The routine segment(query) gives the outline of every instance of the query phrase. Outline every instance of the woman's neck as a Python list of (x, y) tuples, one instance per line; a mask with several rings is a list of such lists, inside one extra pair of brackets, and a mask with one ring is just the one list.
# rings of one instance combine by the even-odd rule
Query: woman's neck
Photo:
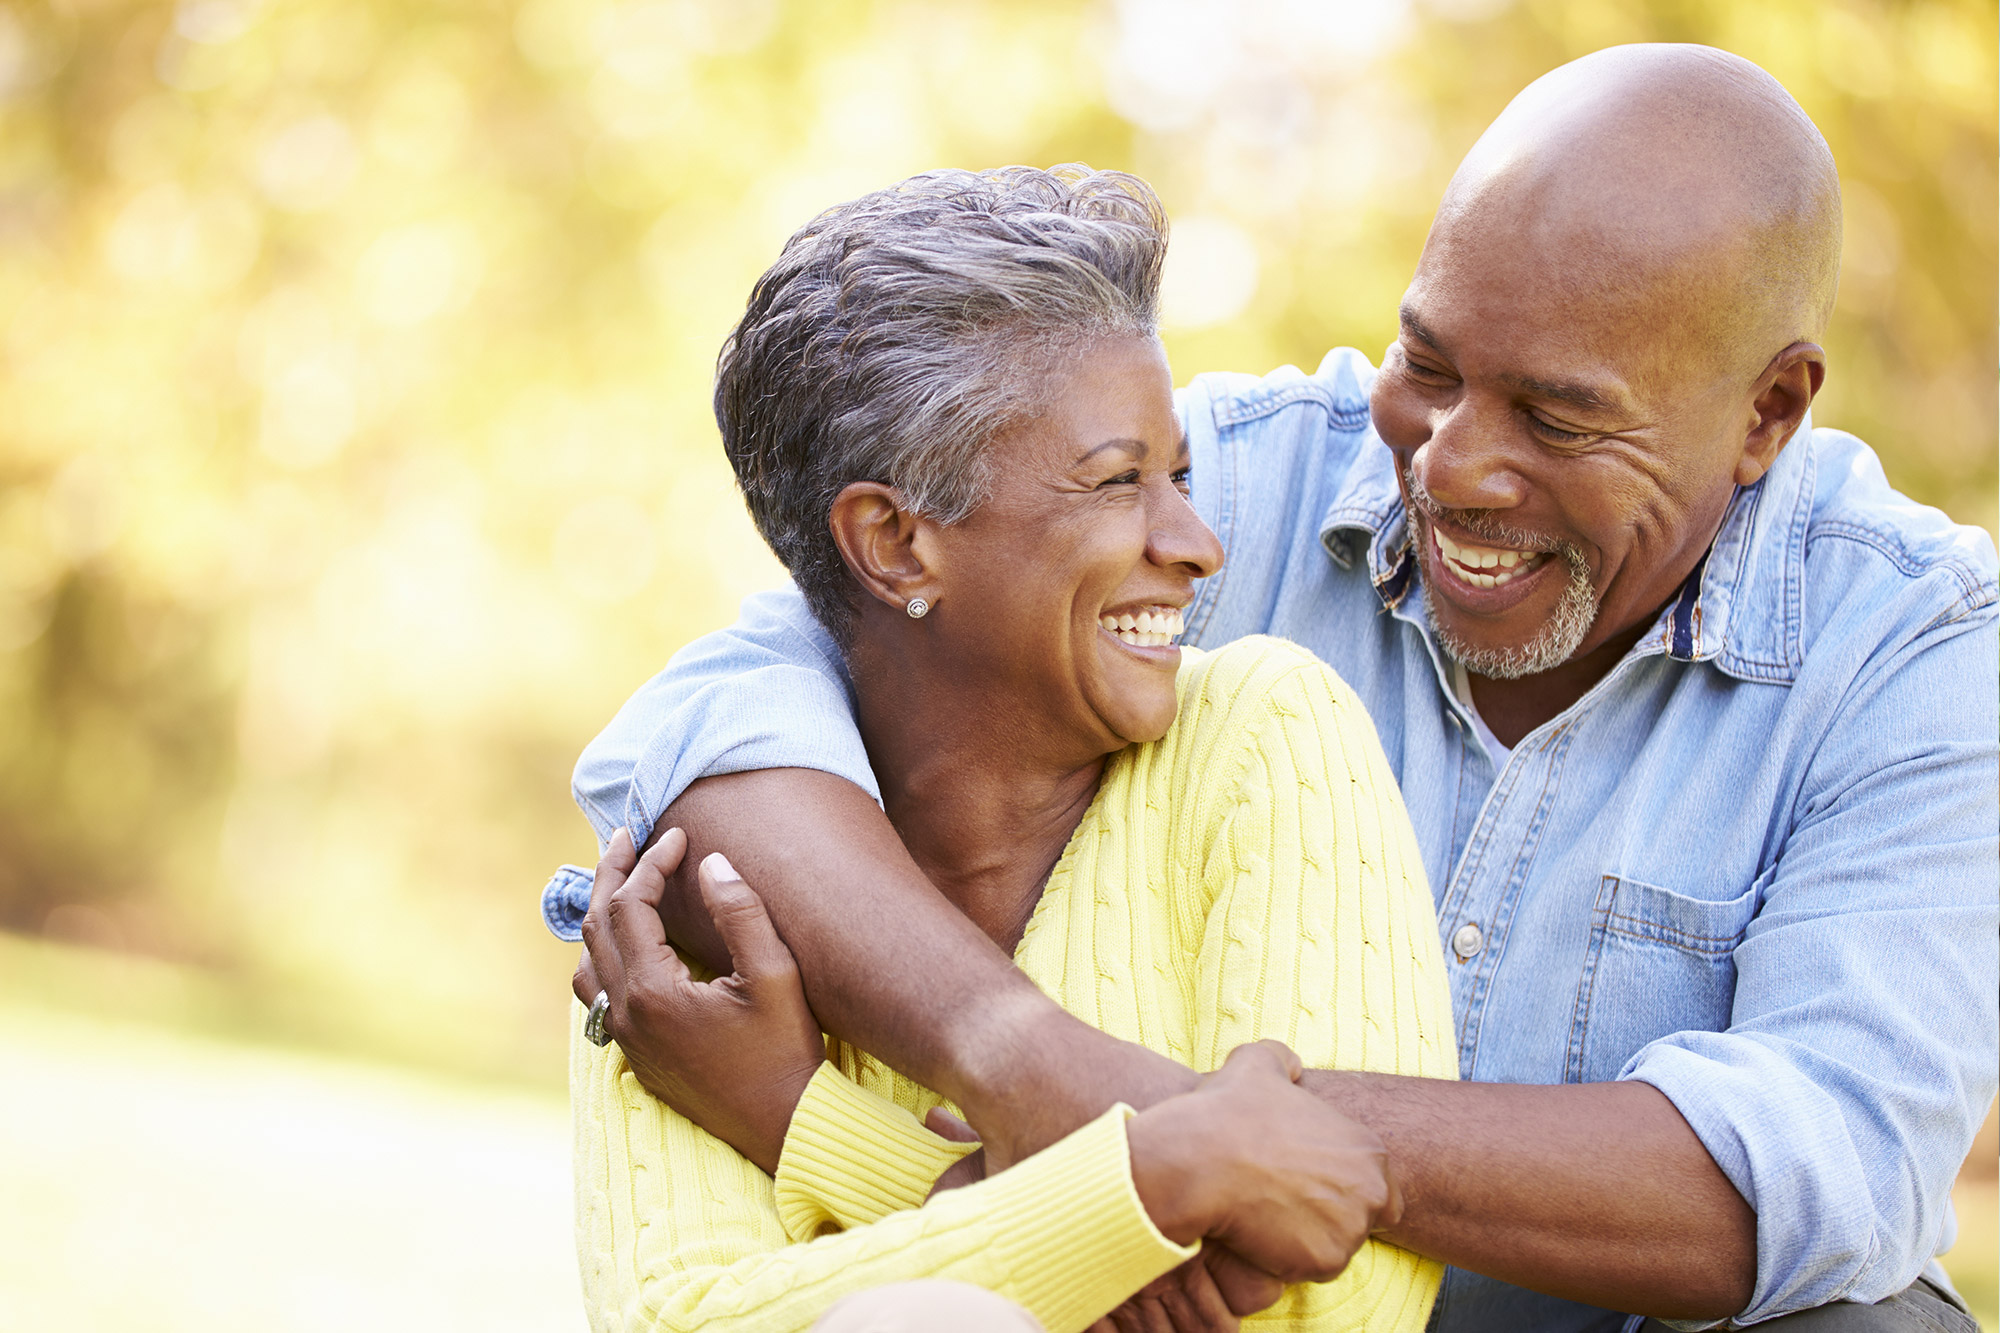
[(968, 689), (950, 669), (926, 665), (900, 653), (876, 652), (857, 642), (849, 660), (860, 730), (881, 789), (886, 812), (916, 863), (947, 898), (1010, 954), (1017, 945), (1051, 872), (1095, 796), (1105, 756), (1088, 754), (1048, 734), (1050, 719), (1026, 703)]

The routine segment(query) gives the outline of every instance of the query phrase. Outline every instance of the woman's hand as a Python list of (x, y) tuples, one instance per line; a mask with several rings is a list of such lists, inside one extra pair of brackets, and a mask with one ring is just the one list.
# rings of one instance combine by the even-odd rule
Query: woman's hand
[(1303, 1067), (1284, 1044), (1268, 1040), (1240, 1046), (1196, 1090), (1157, 1103), (1127, 1122), (1133, 1178), (1148, 1213), (1162, 1232), (1179, 1243), (1210, 1236), (1282, 1282), (1327, 1281), (1338, 1275), (1374, 1229), (1391, 1226), (1401, 1217), (1402, 1203), (1384, 1145), (1372, 1130), (1336, 1112), (1296, 1084)]
[(586, 951), (572, 983), (576, 996), (588, 1006), (601, 989), (610, 998), (606, 1026), (642, 1085), (673, 1109), (774, 1175), (794, 1108), (825, 1056), (824, 1039), (805, 999), (797, 967), (758, 898), (720, 853), (709, 855), (697, 872), (704, 903), (734, 962), (732, 974), (699, 983), (669, 945), (658, 909), (669, 876), (679, 865), (688, 845), (681, 829), (669, 829), (636, 863), (630, 834), (621, 827), (597, 867), (591, 903), (582, 926)]

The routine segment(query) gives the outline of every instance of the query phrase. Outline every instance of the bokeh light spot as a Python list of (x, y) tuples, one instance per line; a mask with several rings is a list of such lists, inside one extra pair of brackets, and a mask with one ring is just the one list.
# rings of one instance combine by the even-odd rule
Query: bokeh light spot
[(336, 457), (356, 430), (359, 418), (359, 404), (352, 371), (337, 354), (329, 353), (298, 360), (278, 374), (267, 386), (258, 444), (265, 455), (283, 466), (302, 469), (321, 466)]
[(1173, 223), (1161, 294), (1163, 321), (1170, 327), (1194, 330), (1221, 324), (1242, 314), (1256, 293), (1259, 275), (1259, 259), (1255, 241), (1247, 231), (1227, 219), (1196, 214)]
[(581, 596), (600, 602), (618, 602), (637, 594), (651, 582), (658, 559), (658, 546), (652, 518), (634, 501), (621, 496), (606, 496), (587, 500), (573, 507), (554, 532), (551, 558), (565, 585)]
[(390, 325), (416, 325), (432, 318), (469, 292), (477, 262), (472, 240), (459, 228), (439, 223), (420, 223), (393, 230), (378, 238), (362, 256), (357, 278), (363, 306), (376, 321)]
[(351, 133), (340, 119), (324, 112), (292, 123), (272, 133), (262, 144), (256, 160), (256, 177), (267, 198), (283, 209), (305, 212), (323, 209), (342, 195), (355, 175), (358, 157)]

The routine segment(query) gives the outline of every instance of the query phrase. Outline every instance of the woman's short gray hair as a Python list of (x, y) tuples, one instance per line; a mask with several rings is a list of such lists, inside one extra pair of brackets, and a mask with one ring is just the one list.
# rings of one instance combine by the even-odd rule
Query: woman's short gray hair
[(926, 173), (831, 209), (798, 231), (754, 289), (745, 314), (720, 353), (714, 405), (723, 440), (756, 526), (798, 584), (815, 615), (845, 644), (856, 590), (828, 528), (833, 501), (847, 485), (868, 479), (895, 487), (913, 511), (942, 523), (958, 522), (979, 506), (986, 492), (985, 446), (997, 431), (1029, 414), (1053, 354), (1099, 335), (1153, 336), (1168, 223), (1154, 191), (1135, 176), (1072, 164), (1045, 170), (1016, 166), (987, 171), (943, 170)]

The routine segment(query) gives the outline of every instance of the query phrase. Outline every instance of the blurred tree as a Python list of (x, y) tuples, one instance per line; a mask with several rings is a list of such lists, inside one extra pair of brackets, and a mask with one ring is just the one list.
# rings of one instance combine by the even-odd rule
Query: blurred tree
[(402, 0), (0, 0), (0, 925), (201, 960), (226, 968), (316, 1036), (484, 1068), (555, 1067), (567, 957), (540, 935), (526, 898), (552, 863), (590, 850), (563, 793), (570, 758), (636, 682), (778, 572), (742, 517), (707, 414), (712, 357), (753, 281), (791, 230), (827, 204), (930, 166), (1083, 160), (1147, 174), (1176, 214), (1168, 340), (1181, 374), (1313, 362), (1336, 342), (1380, 353), (1443, 181), (1470, 140), (1521, 85), (1562, 60), (1614, 41), (1707, 40), (1761, 61), (1792, 89), (1830, 137), (1847, 183), (1848, 253), (1821, 420), (1875, 442), (1899, 484), (1967, 521), (1994, 524), (1995, 18), (1992, 4), (1861, 0), (1313, 0), (897, 3), (893, 0)]

